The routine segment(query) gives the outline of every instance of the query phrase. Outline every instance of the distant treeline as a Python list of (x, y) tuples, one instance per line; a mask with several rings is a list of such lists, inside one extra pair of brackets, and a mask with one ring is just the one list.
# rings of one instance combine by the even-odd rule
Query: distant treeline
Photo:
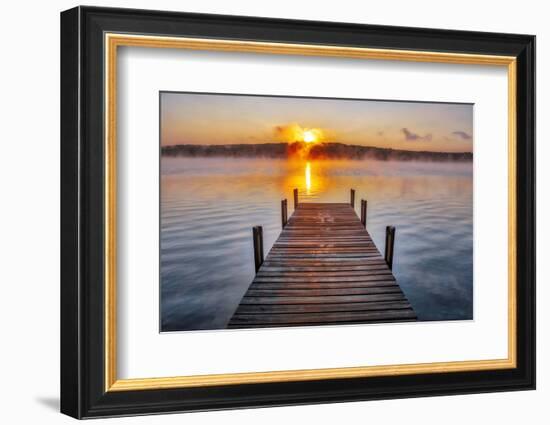
[(239, 157), (252, 158), (256, 157), (275, 158), (301, 157), (305, 159), (352, 159), (356, 160), (367, 159), (411, 161), (471, 161), (473, 157), (472, 152), (445, 152), (413, 151), (354, 145), (348, 145), (340, 143), (323, 143), (308, 145), (302, 142), (293, 143), (238, 144), (222, 145), (199, 145), (185, 144), (166, 146), (162, 147), (162, 155), (168, 156), (199, 157)]

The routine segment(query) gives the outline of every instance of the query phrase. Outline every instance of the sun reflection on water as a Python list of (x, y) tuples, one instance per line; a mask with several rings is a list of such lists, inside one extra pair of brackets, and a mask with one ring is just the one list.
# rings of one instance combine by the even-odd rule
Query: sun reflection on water
[(309, 196), (311, 189), (311, 165), (309, 161), (306, 163), (305, 172), (305, 181), (306, 191)]

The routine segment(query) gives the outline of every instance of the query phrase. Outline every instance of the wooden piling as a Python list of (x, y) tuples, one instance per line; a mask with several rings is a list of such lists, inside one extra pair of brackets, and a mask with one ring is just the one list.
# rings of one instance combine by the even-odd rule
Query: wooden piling
[(286, 225), (288, 220), (288, 216), (287, 199), (285, 199), (281, 201), (281, 211), (282, 229), (283, 227), (283, 230)]
[(296, 210), (298, 206), (298, 190), (296, 187), (293, 191), (294, 203), (294, 210)]
[(253, 226), (253, 246), (254, 254), (255, 268), (256, 274), (260, 268), (264, 261), (263, 238), (263, 230), (262, 226)]
[(394, 253), (395, 231), (395, 226), (387, 226), (386, 229), (385, 252), (384, 258), (390, 270), (392, 270)]
[(354, 189), (350, 189), (350, 204), (353, 209), (355, 205), (355, 191)]
[(362, 199), (361, 202), (361, 221), (362, 225), (366, 228), (367, 210), (367, 201)]

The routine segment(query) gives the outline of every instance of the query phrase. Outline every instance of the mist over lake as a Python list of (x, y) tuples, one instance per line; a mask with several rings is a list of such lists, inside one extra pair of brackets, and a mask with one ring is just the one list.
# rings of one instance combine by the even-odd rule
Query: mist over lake
[(385, 225), (394, 225), (396, 229), (395, 253), (393, 271), (398, 283), (421, 321), (472, 319), (473, 306), (472, 191), (472, 162), (439, 162), (356, 160), (313, 160), (161, 157), (161, 331), (224, 329), (255, 275), (252, 245), (252, 225), (263, 225), (265, 253), (269, 251), (281, 231), (280, 200), (286, 198), (292, 215), (292, 189), (298, 187), (300, 200), (304, 202), (348, 202), (350, 187), (356, 190), (355, 212), (359, 213), (360, 199), (368, 200), (367, 229), (379, 250), (384, 251)]

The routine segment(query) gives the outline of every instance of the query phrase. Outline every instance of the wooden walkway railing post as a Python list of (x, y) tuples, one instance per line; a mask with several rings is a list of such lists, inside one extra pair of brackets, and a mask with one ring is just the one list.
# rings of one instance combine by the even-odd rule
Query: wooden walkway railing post
[(395, 226), (387, 226), (386, 229), (385, 252), (384, 258), (390, 270), (392, 270), (394, 253), (395, 230)]
[(255, 267), (255, 272), (257, 273), (264, 261), (263, 238), (263, 230), (262, 226), (253, 226), (253, 244)]
[(361, 202), (361, 221), (362, 225), (366, 228), (367, 210), (367, 200), (362, 199)]
[(282, 228), (284, 229), (288, 221), (288, 216), (287, 199), (285, 199), (281, 201), (281, 212)]
[(355, 206), (355, 191), (354, 189), (350, 189), (350, 204), (353, 209)]
[(296, 210), (298, 205), (298, 190), (296, 187), (293, 191), (294, 205), (294, 210)]

